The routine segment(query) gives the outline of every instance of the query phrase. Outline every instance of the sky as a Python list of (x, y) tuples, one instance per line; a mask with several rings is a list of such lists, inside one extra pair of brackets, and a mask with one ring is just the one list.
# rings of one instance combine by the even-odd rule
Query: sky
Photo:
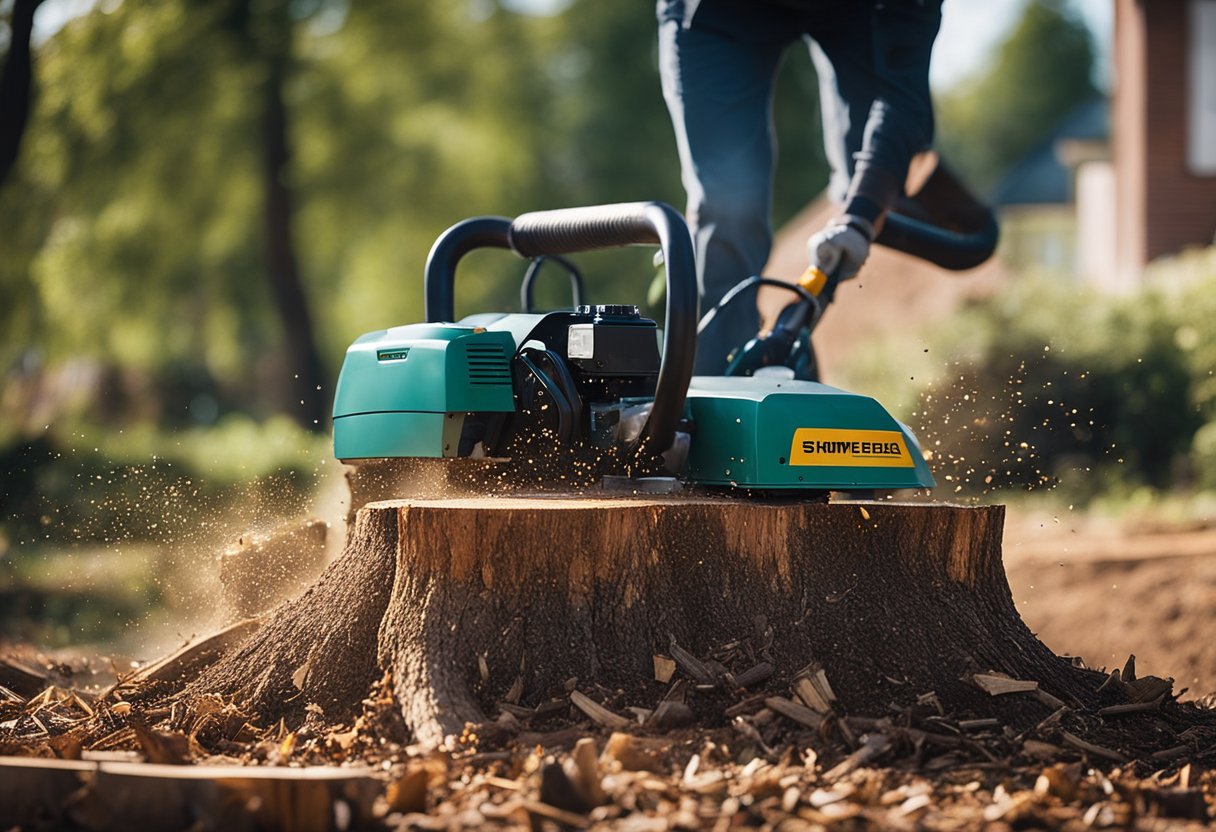
[[(943, 7), (943, 23), (936, 43), (931, 70), (931, 81), (935, 89), (944, 90), (979, 71), (984, 65), (986, 57), (1014, 27), (1026, 0), (945, 0)], [(1070, 0), (1093, 32), (1099, 60), (1097, 81), (1102, 89), (1109, 89), (1109, 57), (1113, 23), (1113, 0)]]
[[(943, 7), (943, 24), (936, 44), (930, 78), (935, 89), (943, 91), (981, 70), (987, 56), (1013, 27), (1026, 0), (945, 0)], [(1113, 0), (1071, 0), (1093, 32), (1099, 56), (1098, 80), (1100, 87), (1109, 89), (1109, 49), (1113, 20)], [(59, 29), (66, 21), (91, 9), (99, 0), (48, 0), (39, 9), (35, 19), (36, 37), (42, 39)], [(535, 14), (553, 13), (570, 0), (503, 0), (505, 6)]]

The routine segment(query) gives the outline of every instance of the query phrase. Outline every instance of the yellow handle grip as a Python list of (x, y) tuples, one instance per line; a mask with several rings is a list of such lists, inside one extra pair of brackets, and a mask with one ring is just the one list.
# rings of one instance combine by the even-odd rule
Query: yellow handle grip
[(812, 295), (817, 297), (822, 291), (827, 283), (828, 277), (826, 273), (814, 265), (808, 267), (799, 279), (798, 284)]

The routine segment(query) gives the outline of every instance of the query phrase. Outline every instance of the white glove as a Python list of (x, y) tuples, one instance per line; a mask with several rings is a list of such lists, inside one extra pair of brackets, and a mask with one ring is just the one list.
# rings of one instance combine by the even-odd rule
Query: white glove
[(808, 259), (810, 264), (841, 281), (855, 276), (867, 258), (870, 247), (870, 237), (860, 229), (870, 225), (860, 218), (844, 217), (833, 222), (808, 239)]

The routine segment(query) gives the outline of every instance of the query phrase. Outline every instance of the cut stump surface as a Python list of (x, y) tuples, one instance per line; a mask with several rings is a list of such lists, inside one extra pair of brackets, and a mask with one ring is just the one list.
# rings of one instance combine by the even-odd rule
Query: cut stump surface
[[(389, 669), (406, 724), (418, 741), (435, 743), (497, 713), (500, 702), (534, 706), (575, 689), (620, 691), (619, 704), (653, 708), (669, 687), (654, 680), (656, 654), (675, 657), (677, 676), (709, 695), (744, 678), (757, 678), (765, 689), (784, 692), (808, 668), (822, 669), (844, 713), (882, 716), (892, 701), (907, 704), (930, 691), (948, 708), (982, 717), (1039, 721), (1053, 709), (1043, 700), (1090, 706), (1105, 675), (1076, 668), (1036, 640), (1017, 614), (999, 557), (1004, 508), (926, 504), (766, 502), (677, 496), (641, 499), (506, 497), (371, 503), (362, 509), (345, 551), (304, 595), (269, 614), (267, 626), (192, 683), (193, 692), (233, 692), (265, 718), (276, 719), (315, 702), (333, 717), (358, 709), (358, 696)], [(1046, 696), (995, 697), (971, 682), (973, 674), (994, 672), (1037, 683)]]

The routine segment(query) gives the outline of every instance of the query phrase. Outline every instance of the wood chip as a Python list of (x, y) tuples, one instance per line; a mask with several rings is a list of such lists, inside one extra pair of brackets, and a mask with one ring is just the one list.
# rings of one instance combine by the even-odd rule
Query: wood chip
[(575, 690), (570, 693), (570, 699), (571, 703), (596, 723), (617, 730), (627, 730), (634, 726), (635, 722), (606, 708), (579, 691)]
[(27, 664), (16, 658), (0, 658), (0, 684), (21, 699), (28, 699), (47, 689), (50, 680), (49, 674), (40, 669)]
[(630, 771), (644, 771), (655, 772), (664, 770), (667, 753), (670, 749), (670, 744), (667, 740), (647, 739), (619, 732), (611, 735), (605, 746), (602, 756), (602, 761), (616, 761), (624, 769)]
[(525, 720), (530, 719), (537, 715), (534, 709), (503, 701), (498, 703), (498, 707), (501, 712), (509, 714), (521, 720)]
[(1125, 681), (1123, 686), (1133, 703), (1139, 703), (1147, 702), (1163, 697), (1171, 692), (1173, 688), (1173, 679), (1165, 679), (1153, 676), (1146, 676), (1129, 683)]
[(673, 637), (670, 643), (669, 651), (677, 664), (691, 679), (699, 685), (717, 685), (718, 679), (706, 664), (677, 644)]
[(517, 675), (511, 686), (504, 695), (504, 700), (510, 704), (518, 704), (523, 692), (524, 682), (522, 675)]
[(1043, 760), (1049, 760), (1057, 758), (1062, 750), (1056, 745), (1036, 740), (1026, 740), (1023, 744), (1022, 750), (1026, 755)]
[(794, 691), (807, 707), (821, 714), (827, 714), (831, 709), (831, 703), (820, 691), (810, 678), (801, 675), (793, 684)]
[(692, 724), (695, 720), (695, 715), (690, 707), (681, 702), (662, 700), (659, 705), (645, 720), (643, 724), (647, 729), (658, 731), (666, 731)]
[(728, 680), (734, 688), (748, 688), (760, 683), (771, 677), (776, 670), (771, 663), (762, 661), (737, 675), (729, 676)]
[(882, 734), (872, 734), (865, 737), (861, 748), (851, 754), (847, 758), (824, 775), (824, 781), (831, 782), (841, 778), (878, 757), (890, 747), (890, 741), (888, 737)]
[(190, 742), (187, 736), (179, 732), (169, 732), (156, 730), (148, 727), (142, 720), (133, 717), (129, 723), (135, 734), (137, 740), (149, 763), (171, 765), (183, 765), (190, 762)]
[(1035, 691), (1035, 697), (1043, 704), (1054, 709), (1058, 709), (1066, 706), (1064, 702), (1041, 688)]
[(821, 725), (824, 719), (823, 715), (808, 707), (783, 697), (773, 696), (764, 700), (766, 706), (776, 712), (797, 723), (813, 730), (817, 730)]
[(1029, 680), (1017, 680), (1003, 674), (991, 673), (976, 673), (971, 678), (972, 683), (989, 694), (995, 696), (1012, 693), (1027, 692), (1033, 692), (1039, 690), (1039, 682)]
[(1163, 695), (1149, 702), (1140, 702), (1116, 705), (1105, 707), (1098, 710), (1098, 715), (1103, 717), (1114, 716), (1157, 710), (1160, 706), (1164, 698), (1164, 693)]
[(522, 806), (530, 814), (558, 822), (562, 824), (576, 828), (588, 828), (589, 820), (586, 815), (574, 813), (554, 807), (539, 801), (531, 800), (522, 800)]
[(1127, 758), (1119, 752), (1086, 741), (1067, 731), (1062, 731), (1061, 735), (1065, 744), (1095, 756), (1121, 763), (1127, 762)]
[(654, 679), (661, 684), (665, 684), (669, 683), (677, 667), (676, 662), (670, 657), (660, 654), (655, 654), (653, 657)]
[(427, 794), (430, 775), (425, 766), (415, 766), (410, 768), (399, 778), (387, 787), (385, 795), (389, 811), (402, 813), (425, 812), (427, 808)]
[(727, 708), (723, 712), (725, 716), (733, 718), (733, 717), (758, 710), (763, 706), (766, 698), (768, 698), (767, 694), (759, 693), (748, 697)]
[(576, 772), (575, 783), (583, 794), (588, 805), (594, 807), (607, 803), (607, 797), (603, 789), (598, 760), (599, 755), (594, 738), (585, 737), (578, 740), (571, 754), (571, 759)]
[(512, 791), (519, 791), (523, 789), (524, 785), (522, 781), (513, 780), (492, 775), (483, 775), (483, 782), (496, 788)]
[(965, 741), (958, 736), (936, 733), (915, 728), (892, 725), (889, 720), (860, 717), (848, 717), (840, 723), (847, 724), (858, 730), (865, 731), (877, 731), (883, 734), (892, 733), (905, 736), (916, 742), (925, 742), (944, 747), (957, 747)]
[(1035, 731), (1041, 731), (1058, 723), (1063, 716), (1068, 713), (1071, 709), (1066, 706), (1062, 706), (1047, 717), (1042, 720), (1036, 727)]

